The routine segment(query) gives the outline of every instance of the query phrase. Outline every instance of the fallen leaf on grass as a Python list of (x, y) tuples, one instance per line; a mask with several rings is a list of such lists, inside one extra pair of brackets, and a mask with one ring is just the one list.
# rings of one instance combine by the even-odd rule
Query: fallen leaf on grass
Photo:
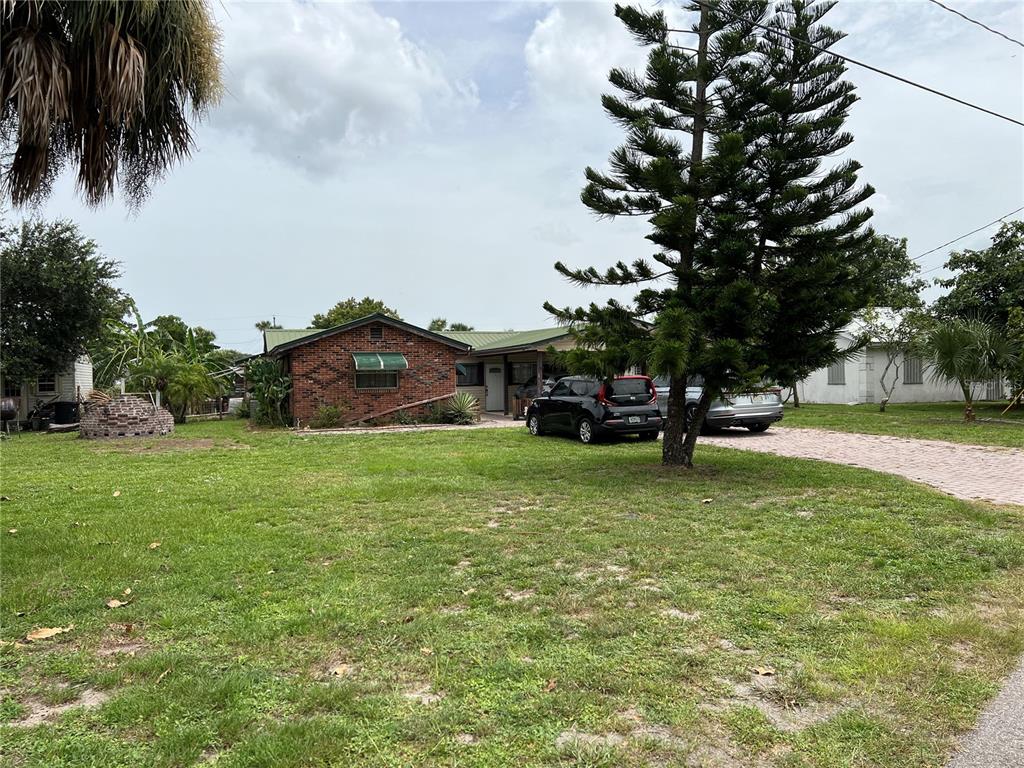
[(425, 655), (426, 656), (433, 655), (434, 652), (432, 648), (426, 647), (421, 647), (420, 650), (421, 654)]
[(119, 497), (121, 495), (121, 491), (120, 490), (115, 490), (113, 493), (114, 498), (115, 497)]
[(132, 594), (132, 589), (129, 587), (124, 590), (122, 594), (125, 596)]
[(12, 535), (16, 534), (17, 533), (17, 529), (9, 529), (8, 533)]
[(331, 667), (328, 671), (328, 675), (335, 677), (347, 677), (353, 674), (353, 668), (351, 664), (343, 663)]
[(171, 672), (170, 667), (160, 674), (156, 680), (156, 684), (158, 684)]
[(702, 505), (703, 504), (709, 504), (713, 502), (713, 498), (705, 498), (701, 500)]
[(775, 669), (771, 667), (765, 667), (757, 666), (750, 669), (755, 674), (759, 676), (770, 676), (775, 675)]
[(116, 598), (112, 598), (107, 600), (105, 604), (108, 609), (113, 609), (121, 607), (128, 605), (133, 601), (130, 600), (126, 601), (122, 601)]
[(554, 679), (549, 679), (546, 684), (544, 688), (545, 692), (551, 692), (555, 690), (557, 686), (557, 681)]
[(29, 632), (25, 638), (26, 642), (34, 642), (40, 640), (48, 639), (60, 634), (69, 632), (75, 628), (73, 624), (66, 627), (52, 627), (38, 628)]
[(11, 500), (9, 496), (3, 495), (4, 496), (0, 496), (0, 501), (9, 501)]
[(161, 542), (157, 541), (156, 541), (149, 543), (148, 547), (150, 550), (154, 550), (159, 548), (161, 546)]

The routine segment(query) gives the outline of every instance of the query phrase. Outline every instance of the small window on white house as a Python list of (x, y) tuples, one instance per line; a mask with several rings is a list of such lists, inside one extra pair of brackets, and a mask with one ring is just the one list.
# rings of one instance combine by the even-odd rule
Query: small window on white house
[(378, 341), (383, 340), (383, 327), (379, 325), (374, 325), (369, 328), (369, 337), (371, 341)]
[(56, 375), (52, 374), (41, 376), (37, 379), (37, 394), (52, 394), (56, 392), (57, 386)]
[(921, 358), (917, 357), (905, 357), (904, 383), (908, 385), (918, 385), (923, 384), (923, 362)]
[(839, 361), (828, 366), (827, 379), (827, 383), (830, 385), (845, 385), (845, 361)]

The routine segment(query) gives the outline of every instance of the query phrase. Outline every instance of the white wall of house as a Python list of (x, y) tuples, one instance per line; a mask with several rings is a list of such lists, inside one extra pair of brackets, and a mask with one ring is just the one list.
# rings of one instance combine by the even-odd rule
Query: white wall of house
[[(801, 402), (814, 403), (879, 403), (884, 396), (880, 381), (887, 360), (885, 352), (880, 347), (870, 346), (841, 364), (846, 383), (838, 384), (836, 374), (830, 378), (828, 368), (819, 369), (798, 384), (797, 389)], [(963, 398), (958, 386), (932, 380), (926, 365), (922, 365), (920, 381), (916, 383), (908, 383), (906, 379), (906, 360), (901, 356), (898, 361), (900, 365), (900, 377), (889, 400), (893, 403), (958, 401)], [(977, 396), (982, 399), (985, 395), (985, 386), (979, 385), (976, 389)], [(893, 374), (891, 368), (886, 378), (887, 382), (891, 382)]]
[[(23, 382), (16, 388), (19, 394), (13, 395), (18, 403), (18, 419), (22, 421), (28, 419), (28, 413), (39, 403), (62, 401), (75, 401), (78, 397), (87, 398), (93, 389), (93, 367), (91, 359), (87, 356), (81, 356), (70, 368), (53, 376), (52, 387), (49, 377)], [(7, 392), (12, 390), (4, 385), (0, 378), (0, 391)]]

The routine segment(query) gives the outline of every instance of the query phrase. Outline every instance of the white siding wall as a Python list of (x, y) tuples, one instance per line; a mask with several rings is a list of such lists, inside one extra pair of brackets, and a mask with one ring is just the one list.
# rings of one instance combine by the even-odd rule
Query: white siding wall
[[(859, 353), (845, 363), (846, 383), (842, 385), (828, 385), (828, 368), (819, 369), (797, 385), (801, 402), (814, 403), (879, 403), (884, 395), (879, 380), (886, 363), (886, 355), (880, 348), (870, 348), (865, 352)], [(923, 375), (923, 384), (906, 384), (903, 378), (903, 363), (901, 359), (900, 379), (889, 401), (893, 403), (958, 401), (963, 398), (957, 386), (932, 381), (926, 366)], [(978, 397), (984, 397), (984, 388), (979, 386), (976, 390)], [(892, 373), (891, 369), (886, 379), (891, 381)]]

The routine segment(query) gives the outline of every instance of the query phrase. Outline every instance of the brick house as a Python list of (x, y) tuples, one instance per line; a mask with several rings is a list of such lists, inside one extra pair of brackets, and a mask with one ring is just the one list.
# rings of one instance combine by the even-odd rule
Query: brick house
[(433, 332), (378, 313), (329, 329), (269, 329), (264, 332), (264, 355), (281, 360), (293, 383), (289, 408), (294, 425), (305, 426), (322, 405), (341, 407), (345, 422), (362, 421), (403, 410), (419, 415), (427, 411), (432, 404), (462, 390), (476, 396), (484, 410), (510, 413), (514, 410), (516, 393), (522, 386), (552, 374), (544, 355), (549, 348), (565, 349), (572, 344), (568, 328), (551, 328), (526, 331)]
[[(306, 425), (322, 405), (341, 407), (345, 421), (366, 420), (396, 409), (425, 412), (431, 404), (456, 393), (456, 358), (469, 350), (468, 345), (447, 337), (380, 314), (374, 314), (343, 325), (320, 331), (267, 331), (265, 335), (266, 354), (281, 360), (292, 381), (289, 412), (297, 425)], [(283, 341), (290, 334), (298, 337)]]

